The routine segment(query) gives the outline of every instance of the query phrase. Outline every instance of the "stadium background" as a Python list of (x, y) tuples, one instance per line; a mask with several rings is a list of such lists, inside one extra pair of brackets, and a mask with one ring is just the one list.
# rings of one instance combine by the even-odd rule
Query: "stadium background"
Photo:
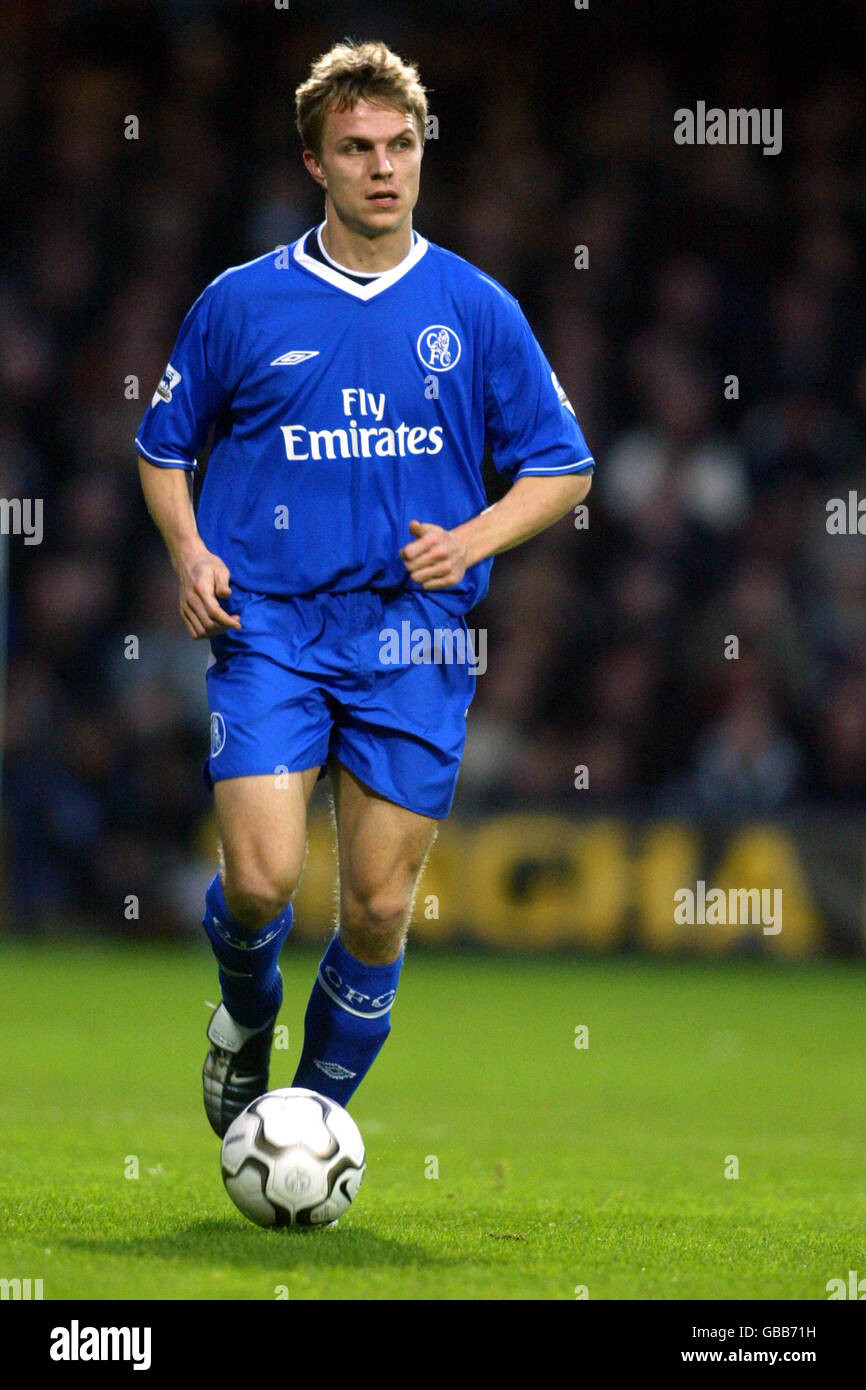
[[(488, 667), (479, 680), (457, 800), (420, 892), (415, 941), (541, 947), (862, 952), (866, 845), (866, 551), (862, 535), (829, 535), (826, 503), (862, 485), (866, 367), (863, 247), (866, 212), (866, 93), (860, 70), (864, 15), (842, 5), (831, 15), (762, 3), (673, 8), (495, 4), (325, 6), (294, 0), (287, 12), (265, 2), (5, 4), (0, 21), (0, 497), (44, 498), (44, 541), (35, 547), (5, 536), (9, 577), (0, 920), (8, 937), (96, 933), (129, 940), (198, 940), (202, 896), (216, 849), (209, 799), (198, 775), (208, 730), (203, 675), (208, 650), (186, 637), (177, 614), (175, 579), (140, 496), (131, 439), (190, 302), (219, 271), (293, 238), (321, 217), (320, 197), (302, 167), (290, 100), (311, 59), (342, 35), (379, 36), (419, 64), (438, 129), (426, 152), (416, 227), (493, 275), (517, 295), (570, 398), (598, 463), (585, 530), (569, 519), (495, 563), (490, 597), (468, 620), (487, 631)], [(715, 886), (783, 888), (783, 931), (675, 926), (672, 893), (701, 879)], [(674, 144), (673, 110), (707, 105), (783, 108), (783, 152)], [(334, 871), (324, 800), (317, 800), (296, 932), (322, 941), (330, 914)], [(724, 657), (728, 636), (739, 637), (739, 658)], [(574, 267), (579, 245), (588, 247), (589, 268)]]

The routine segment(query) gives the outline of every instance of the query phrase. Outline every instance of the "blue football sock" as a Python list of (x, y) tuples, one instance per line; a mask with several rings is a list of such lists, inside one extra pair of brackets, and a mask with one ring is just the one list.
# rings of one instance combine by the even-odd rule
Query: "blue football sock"
[(403, 957), (387, 965), (367, 965), (353, 958), (335, 934), (321, 963), (306, 1011), (304, 1045), (293, 1085), (314, 1090), (345, 1106), (369, 1070), (390, 1032), (390, 1011), (399, 981)]
[(223, 1002), (234, 1020), (245, 1027), (260, 1028), (277, 1013), (282, 1002), (282, 979), (278, 967), (279, 953), (292, 924), (293, 910), (290, 903), (279, 917), (257, 930), (247, 929), (234, 918), (226, 904), (218, 872), (207, 889), (203, 923), (219, 965), (219, 981)]

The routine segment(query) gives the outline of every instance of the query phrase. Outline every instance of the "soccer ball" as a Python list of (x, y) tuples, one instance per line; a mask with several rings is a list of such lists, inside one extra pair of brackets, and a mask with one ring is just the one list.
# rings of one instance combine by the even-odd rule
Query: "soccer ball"
[(318, 1093), (304, 1088), (285, 1088), (268, 1092), (251, 1103), (233, 1122), (224, 1136), (221, 1152), (221, 1170), (226, 1189), (241, 1213), (262, 1227), (283, 1226), (311, 1227), (328, 1225), (347, 1210), (357, 1193), (365, 1171), (365, 1148), (358, 1126), (343, 1107)]

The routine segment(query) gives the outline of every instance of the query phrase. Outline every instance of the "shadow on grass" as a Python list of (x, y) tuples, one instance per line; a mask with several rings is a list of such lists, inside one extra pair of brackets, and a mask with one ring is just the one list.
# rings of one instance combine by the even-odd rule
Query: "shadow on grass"
[(368, 1230), (348, 1225), (329, 1230), (243, 1228), (227, 1219), (202, 1221), (153, 1237), (125, 1239), (67, 1238), (57, 1243), (69, 1250), (97, 1255), (113, 1255), (163, 1260), (169, 1263), (183, 1262), (283, 1270), (296, 1259), (305, 1269), (335, 1267), (406, 1267), (453, 1262), (453, 1257), (438, 1256), (422, 1245), (378, 1235)]

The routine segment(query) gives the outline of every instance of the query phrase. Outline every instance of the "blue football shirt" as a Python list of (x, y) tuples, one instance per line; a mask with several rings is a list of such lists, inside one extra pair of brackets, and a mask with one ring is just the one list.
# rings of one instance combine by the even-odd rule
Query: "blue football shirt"
[[(228, 565), (232, 585), (263, 595), (291, 596), (422, 587), (409, 578), (398, 551), (411, 541), (410, 519), (452, 528), (476, 515), (487, 505), (481, 474), (486, 441), (497, 470), (508, 479), (592, 471), (594, 464), (572, 409), (517, 302), (503, 287), (458, 256), (415, 234), (411, 251), (400, 264), (367, 280), (352, 276), (306, 248), (316, 229), (293, 243), (223, 273), (205, 289), (184, 319), (171, 359), (142, 421), (135, 445), (145, 459), (158, 466), (194, 469), (213, 426), (213, 441), (196, 517), (203, 542)], [(459, 585), (429, 594), (456, 616), (465, 613), (486, 594), (492, 558), (470, 568)]]

